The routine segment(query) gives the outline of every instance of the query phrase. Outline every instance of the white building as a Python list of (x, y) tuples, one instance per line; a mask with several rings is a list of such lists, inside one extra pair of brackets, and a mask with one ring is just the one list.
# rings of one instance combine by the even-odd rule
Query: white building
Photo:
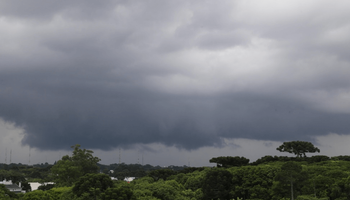
[(6, 185), (4, 186), (10, 191), (16, 193), (25, 193), (25, 192), (23, 189), (22, 191), (21, 184), (20, 182), (19, 185), (12, 183), (12, 180), (6, 181), (8, 180), (2, 180), (4, 181), (0, 181), (0, 184)]
[(50, 184), (55, 184), (52, 182), (47, 182), (43, 183), (35, 182), (27, 182), (29, 183), (31, 187), (31, 191), (37, 190), (39, 186)]

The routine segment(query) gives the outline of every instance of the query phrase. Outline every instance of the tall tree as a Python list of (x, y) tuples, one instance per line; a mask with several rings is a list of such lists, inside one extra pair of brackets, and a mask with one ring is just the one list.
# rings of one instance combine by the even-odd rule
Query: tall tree
[(55, 183), (60, 186), (70, 186), (82, 176), (89, 173), (97, 173), (99, 168), (97, 164), (100, 160), (99, 158), (92, 155), (93, 151), (84, 149), (80, 149), (80, 145), (78, 144), (71, 147), (74, 149), (71, 157), (67, 155), (62, 157), (62, 159), (57, 162), (51, 169)]
[(80, 149), (80, 145), (78, 143), (77, 145), (70, 147), (73, 148), (74, 148), (73, 153), (71, 158), (75, 165), (80, 166), (80, 168), (82, 171), (82, 172), (84, 175), (90, 173), (97, 173), (99, 169), (98, 165), (97, 164), (101, 159), (92, 155), (94, 151), (85, 149)]
[(310, 142), (302, 141), (293, 141), (289, 142), (285, 142), (280, 146), (277, 148), (275, 149), (281, 152), (284, 152), (293, 153), (298, 157), (302, 157), (302, 154), (305, 158), (306, 156), (305, 152), (306, 153), (312, 153), (319, 152), (321, 151)]
[(306, 178), (307, 178), (307, 174), (304, 172), (302, 172), (302, 166), (298, 163), (290, 161), (285, 163), (281, 166), (281, 170), (276, 174), (275, 180), (278, 181), (274, 188), (275, 191), (278, 190), (278, 193), (283, 193), (283, 191), (287, 191), (286, 188), (289, 187), (290, 189), (290, 196), (291, 200), (294, 200), (295, 194), (296, 196), (295, 192)]

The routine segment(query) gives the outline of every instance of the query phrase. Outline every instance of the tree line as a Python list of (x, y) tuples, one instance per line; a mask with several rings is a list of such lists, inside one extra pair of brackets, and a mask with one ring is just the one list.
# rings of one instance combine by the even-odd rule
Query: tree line
[[(18, 170), (17, 176), (23, 171), (28, 175), (44, 177), (48, 180), (55, 182), (54, 186), (42, 187), (38, 190), (24, 194), (16, 195), (9, 193), (6, 188), (0, 187), (0, 199), (82, 199), (87, 200), (91, 199), (160, 200), (174, 200), (178, 199), (185, 200), (229, 199), (242, 200), (284, 200), (288, 199), (297, 200), (314, 200), (318, 199), (329, 200), (341, 200), (350, 199), (350, 156), (343, 156), (329, 157), (321, 155), (306, 157), (306, 153), (316, 153), (320, 150), (304, 141), (285, 142), (276, 150), (295, 154), (295, 157), (277, 156), (265, 156), (250, 164), (247, 158), (236, 156), (231, 156), (211, 158), (208, 162), (217, 163), (216, 167), (171, 167), (166, 169), (162, 168), (148, 170), (135, 163), (128, 168), (126, 164), (114, 164), (115, 170), (112, 174), (106, 166), (102, 169), (98, 163), (100, 159), (94, 156), (91, 150), (81, 149), (79, 145), (75, 145), (71, 156), (64, 156), (53, 166), (38, 168), (32, 168), (2, 169), (3, 176), (15, 175), (14, 171)], [(112, 181), (110, 176), (115, 175), (116, 171), (128, 173), (133, 172), (140, 172), (139, 178), (129, 183), (124, 181)]]

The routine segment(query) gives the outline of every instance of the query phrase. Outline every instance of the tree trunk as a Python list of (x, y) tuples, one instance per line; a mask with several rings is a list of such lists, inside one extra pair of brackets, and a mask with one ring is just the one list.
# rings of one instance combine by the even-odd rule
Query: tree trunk
[(317, 198), (316, 195), (316, 189), (315, 180), (313, 180), (314, 192), (314, 197)]
[(294, 200), (293, 187), (293, 181), (291, 176), (291, 200)]

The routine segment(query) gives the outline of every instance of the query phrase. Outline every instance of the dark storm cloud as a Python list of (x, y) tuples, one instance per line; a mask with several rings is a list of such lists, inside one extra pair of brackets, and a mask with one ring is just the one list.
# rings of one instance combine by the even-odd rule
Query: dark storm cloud
[[(78, 143), (90, 148), (109, 149), (119, 146), (127, 147), (136, 144), (159, 143), (186, 149), (194, 149), (206, 146), (222, 146), (224, 138), (242, 138), (279, 141), (286, 140), (310, 140), (315, 136), (331, 133), (350, 134), (349, 86), (348, 37), (341, 38), (350, 31), (345, 21), (340, 22), (335, 18), (326, 18), (326, 24), (321, 24), (317, 17), (327, 6), (320, 7), (318, 11), (308, 6), (301, 15), (296, 7), (289, 13), (267, 14), (248, 5), (224, 1), (218, 5), (210, 1), (166, 3), (159, 1), (138, 2), (128, 1), (106, 1), (97, 3), (93, 1), (63, 1), (51, 3), (44, 1), (32, 1), (31, 6), (25, 6), (4, 0), (1, 4), (1, 29), (4, 33), (0, 40), (4, 44), (0, 49), (0, 118), (26, 130), (23, 143), (41, 149), (60, 149)], [(337, 27), (329, 25), (337, 20)], [(309, 20), (306, 26), (305, 19)]]
[(50, 20), (57, 14), (64, 14), (71, 17), (83, 17), (87, 19), (98, 17), (105, 17), (104, 13), (108, 13), (116, 4), (115, 1), (105, 0), (107, 1), (99, 2), (89, 0), (85, 1), (80, 0), (72, 2), (64, 0), (62, 1), (51, 1), (53, 2), (42, 0), (32, 0), (24, 3), (20, 2), (2, 1), (0, 4), (0, 11), (2, 16), (14, 18), (21, 18), (27, 20)]
[(221, 104), (223, 113), (226, 110), (226, 115), (222, 115), (217, 123), (220, 123), (220, 133), (222, 137), (228, 138), (233, 137), (266, 140), (275, 140), (279, 141), (290, 140), (310, 140), (312, 136), (323, 135), (331, 132), (335, 132), (343, 134), (348, 134), (350, 129), (348, 122), (350, 119), (350, 114), (337, 114), (324, 112), (312, 109), (311, 105), (295, 102), (275, 96), (264, 97), (263, 95), (259, 96), (251, 95), (243, 95), (243, 98), (239, 97), (235, 97), (231, 98), (234, 103), (227, 101)]
[[(2, 105), (0, 109), (2, 116), (5, 120), (12, 121), (26, 130), (26, 136), (23, 142), (42, 148), (59, 148), (70, 143), (81, 143), (92, 148), (101, 148), (106, 149), (116, 146), (125, 146), (136, 143), (147, 143), (158, 142), (186, 148), (193, 148), (212, 144), (218, 141), (217, 137), (207, 133), (195, 124), (195, 114), (184, 106), (193, 107), (192, 103), (188, 103), (181, 98), (163, 96), (135, 88), (119, 86), (118, 81), (111, 83), (116, 85), (108, 89), (108, 85), (100, 84), (83, 84), (90, 81), (79, 75), (66, 81), (63, 76), (61, 81), (53, 80), (57, 77), (56, 70), (36, 75), (24, 72), (20, 76), (18, 72), (14, 76), (10, 73), (3, 74), (7, 77), (11, 77), (12, 81), (8, 80), (8, 89), (2, 89)], [(2, 81), (7, 78), (1, 77)]]

